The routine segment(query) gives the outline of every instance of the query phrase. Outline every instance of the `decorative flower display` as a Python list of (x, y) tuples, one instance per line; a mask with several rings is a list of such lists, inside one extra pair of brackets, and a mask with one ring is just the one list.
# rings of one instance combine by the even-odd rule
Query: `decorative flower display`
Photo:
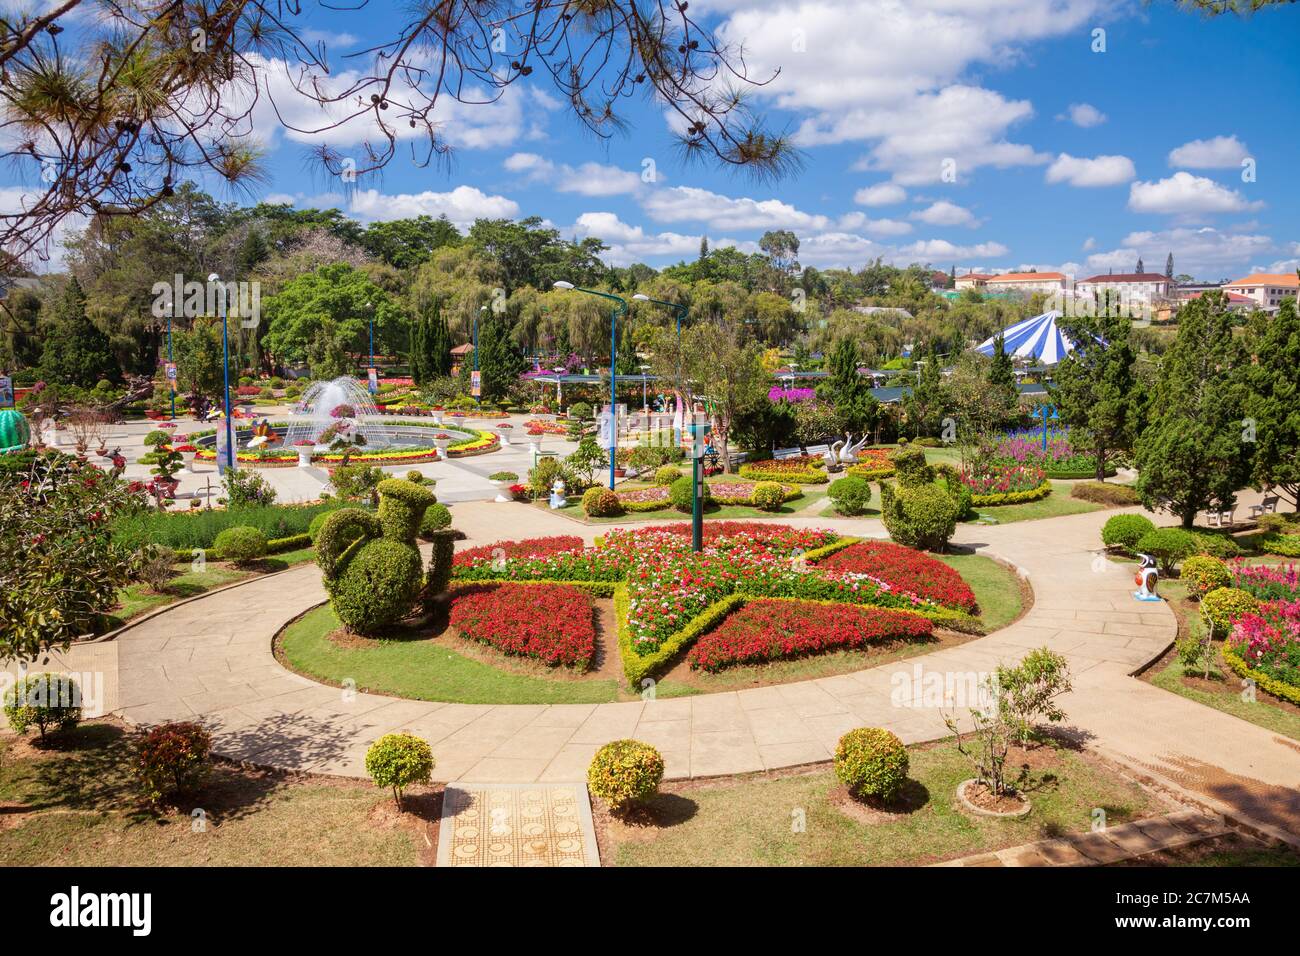
[(959, 603), (948, 605), (934, 597), (918, 593), (901, 581), (902, 561), (895, 560), (895, 582), (850, 568), (809, 565), (802, 556), (832, 543), (837, 536), (831, 531), (801, 529), (759, 522), (712, 522), (705, 527), (705, 549), (697, 554), (691, 550), (689, 523), (645, 529), (617, 529), (607, 533), (594, 547), (584, 547), (576, 536), (501, 543), (463, 551), (454, 558), (454, 576), (460, 580), (625, 581), (628, 595), (626, 622), (634, 654), (651, 654), (714, 603), (733, 593), (758, 597), (795, 597), (934, 612), (946, 607), (964, 612), (974, 608), (973, 597), (952, 587), (945, 593), (935, 582), (942, 580), (942, 572), (924, 566), (922, 562), (940, 563), (917, 552), (918, 566), (923, 567), (922, 589), (940, 593)]
[(1075, 447), (1071, 440), (1069, 428), (1048, 431), (1046, 448), (1044, 448), (1042, 430), (1025, 429), (1004, 433), (998, 437), (992, 450), (992, 458), (1001, 465), (1025, 464), (1036, 465), (1048, 472), (1092, 475), (1096, 469), (1096, 456)]
[(827, 605), (815, 602), (760, 599), (749, 602), (740, 610), (729, 615), (721, 625), (699, 639), (687, 655), (691, 668), (713, 672), (734, 664), (759, 663), (833, 649), (857, 649), (869, 644), (893, 640), (918, 640), (932, 635), (933, 623), (920, 615), (888, 609), (850, 605)]
[(1035, 464), (1010, 464), (1008, 465), (994, 465), (984, 473), (976, 474), (969, 471), (963, 471), (959, 479), (976, 495), (1002, 494), (1033, 491), (1045, 481), (1045, 473), (1042, 468)]
[(350, 404), (343, 403), (332, 408), (329, 413), (331, 417), (337, 419), (354, 418), (356, 415), (356, 409)]
[(523, 425), (528, 430), (530, 434), (551, 434), (561, 436), (567, 435), (567, 430), (566, 426), (552, 422), (548, 422), (535, 419), (531, 419), (524, 422)]
[(1258, 613), (1241, 614), (1234, 622), (1233, 631), (1226, 643), (1251, 668), (1294, 688), (1300, 688), (1300, 600), (1274, 600), (1261, 603)]
[(464, 586), (452, 592), (449, 623), (467, 637), (490, 644), (507, 654), (534, 658), (551, 665), (566, 665), (582, 671), (589, 668), (595, 653), (594, 609), (590, 595), (578, 588), (552, 584), (506, 584)]
[(791, 403), (797, 403), (816, 400), (816, 391), (812, 388), (788, 388), (780, 386), (774, 386), (769, 390), (768, 397), (771, 402), (776, 403), (783, 401)]
[(1230, 567), (1233, 587), (1246, 591), (1261, 600), (1300, 600), (1300, 568), (1293, 564), (1282, 565), (1249, 565), (1237, 559)]
[(973, 613), (977, 605), (974, 592), (955, 570), (949, 566), (925, 554), (891, 542), (879, 541), (862, 541), (840, 551), (819, 562), (818, 568), (871, 575), (889, 588), (906, 590), (944, 605)]

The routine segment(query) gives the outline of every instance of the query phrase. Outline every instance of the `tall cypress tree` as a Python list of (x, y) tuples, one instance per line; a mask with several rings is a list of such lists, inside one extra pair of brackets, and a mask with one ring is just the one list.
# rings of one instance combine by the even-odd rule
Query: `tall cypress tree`
[(1135, 355), (1131, 342), (1131, 321), (1125, 317), (1099, 315), (1074, 317), (1062, 322), (1063, 332), (1076, 344), (1075, 348), (1055, 369), (1051, 394), (1062, 423), (1073, 428), (1071, 443), (1090, 449), (1096, 458), (1096, 480), (1104, 480), (1108, 463), (1118, 454), (1131, 448), (1137, 416), (1134, 400), (1138, 387), (1135, 375)]
[(921, 367), (917, 384), (902, 401), (907, 417), (916, 437), (931, 434), (938, 424), (940, 415), (947, 401), (947, 397), (943, 382), (941, 364), (936, 348), (931, 342)]
[(120, 377), (120, 370), (112, 352), (110, 340), (89, 318), (86, 311), (86, 295), (74, 275), (54, 309), (54, 321), (44, 340), (40, 368), (42, 377), (56, 384), (92, 387), (101, 379), (115, 380)]
[(993, 356), (989, 367), (988, 382), (990, 388), (1002, 398), (1008, 408), (1008, 418), (1012, 417), (1019, 404), (1019, 392), (1010, 355), (1006, 352), (1003, 335), (999, 334), (995, 339)]
[(1184, 305), (1179, 312), (1179, 333), (1163, 357), (1149, 408), (1149, 421), (1135, 445), (1135, 462), (1139, 471), (1137, 489), (1144, 505), (1151, 508), (1163, 505), (1181, 518), (1184, 527), (1192, 527), (1199, 510), (1234, 508), (1236, 491), (1250, 478), (1252, 444), (1243, 440), (1247, 429), (1243, 419), (1244, 391), (1244, 348), (1233, 336), (1232, 315), (1222, 294), (1209, 293)]
[(424, 385), (428, 383), (429, 377), (425, 369), (424, 360), (424, 340), (427, 333), (427, 319), (421, 314), (417, 314), (411, 322), (409, 365), (412, 379), (418, 385)]
[(858, 373), (859, 358), (856, 340), (846, 336), (839, 340), (831, 356), (829, 365), (830, 377), (819, 390), (820, 397), (832, 403), (844, 420), (846, 427), (853, 432), (865, 433), (875, 428), (879, 415), (878, 403), (872, 394), (869, 381)]
[(1172, 281), (1174, 276), (1174, 261), (1172, 251), (1167, 256), (1165, 272), (1166, 279)]
[(1246, 402), (1246, 430), (1248, 438), (1254, 437), (1252, 481), (1262, 487), (1271, 487), (1290, 501), (1294, 508), (1300, 501), (1300, 389), (1296, 373), (1300, 366), (1300, 315), (1294, 298), (1286, 298), (1282, 303), (1276, 316), (1261, 316), (1251, 329), (1250, 341), (1256, 362), (1247, 369), (1249, 392)]

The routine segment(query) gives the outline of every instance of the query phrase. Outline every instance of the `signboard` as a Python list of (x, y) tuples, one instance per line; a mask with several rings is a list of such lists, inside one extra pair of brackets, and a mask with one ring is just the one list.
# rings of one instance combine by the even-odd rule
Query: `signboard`
[(597, 443), (600, 448), (607, 450), (611, 448), (613, 444), (613, 418), (607, 409), (599, 414), (597, 418), (598, 427), (597, 436)]
[(225, 418), (218, 420), (216, 439), (216, 461), (219, 475), (224, 475), (228, 467), (232, 470), (237, 470), (238, 465), (236, 456), (228, 456), (232, 464), (228, 466), (227, 441), (228, 433)]
[(7, 376), (0, 376), (0, 408), (9, 408), (14, 406), (15, 402), (14, 390), (11, 377)]
[(373, 366), (368, 369), (368, 384), (369, 390), (372, 395), (377, 393), (379, 389), (377, 369)]
[(704, 450), (709, 441), (708, 437), (712, 428), (707, 416), (703, 414), (696, 414), (683, 426), (681, 443), (687, 457), (695, 459), (703, 457)]
[(177, 391), (177, 367), (175, 363), (170, 361), (165, 363), (164, 368), (165, 376), (169, 384), (171, 391), (174, 395)]
[(477, 398), (481, 397), (481, 373), (478, 369), (471, 372), (471, 393), (472, 397)]

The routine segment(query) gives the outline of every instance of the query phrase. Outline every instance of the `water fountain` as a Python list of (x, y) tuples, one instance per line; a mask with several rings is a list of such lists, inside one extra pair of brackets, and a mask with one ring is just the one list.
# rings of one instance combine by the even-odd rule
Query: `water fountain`
[(379, 413), (366, 387), (352, 377), (345, 376), (326, 382), (317, 382), (310, 386), (295, 409), (284, 438), (284, 446), (292, 448), (300, 441), (310, 441), (313, 445), (328, 446), (334, 437), (326, 432), (339, 431), (351, 436), (352, 443), (368, 448), (384, 448), (394, 445), (394, 434), (375, 418)]

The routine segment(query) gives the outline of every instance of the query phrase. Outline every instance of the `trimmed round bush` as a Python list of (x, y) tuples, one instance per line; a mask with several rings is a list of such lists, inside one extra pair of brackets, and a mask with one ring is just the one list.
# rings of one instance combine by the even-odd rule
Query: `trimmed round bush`
[(332, 512), (330, 511), (323, 511), (315, 516), (309, 524), (307, 532), (314, 544), (325, 521)]
[(433, 484), (435, 482), (431, 479), (428, 479), (423, 473), (417, 470), (409, 470), (404, 477), (406, 480), (419, 485)]
[(671, 465), (663, 465), (655, 470), (654, 477), (654, 484), (664, 486), (670, 485), (674, 482), (683, 477), (683, 472), (679, 469)]
[(1242, 552), (1240, 547), (1233, 538), (1225, 534), (1193, 532), (1197, 540), (1197, 548), (1199, 552), (1224, 560), (1239, 557)]
[(430, 540), (434, 533), (450, 527), (452, 519), (451, 513), (447, 506), (439, 503), (434, 503), (428, 507), (423, 516), (419, 531), (419, 537), (426, 540)]
[(1145, 535), (1155, 530), (1153, 522), (1144, 516), (1135, 514), (1121, 514), (1113, 516), (1107, 520), (1102, 529), (1101, 536), (1103, 543), (1106, 547), (1125, 551), (1132, 553), (1135, 549), (1137, 542)]
[(848, 732), (840, 738), (834, 756), (834, 766), (837, 777), (856, 795), (877, 797), (886, 802), (893, 800), (898, 794), (906, 780), (909, 764), (907, 752), (901, 740), (892, 732), (879, 728), (858, 728)]
[(414, 784), (429, 784), (436, 763), (428, 742), (410, 734), (399, 733), (384, 735), (374, 742), (366, 752), (365, 767), (375, 786), (391, 788), (397, 806), (401, 809), (404, 790)]
[(60, 731), (71, 730), (80, 722), (82, 713), (80, 688), (72, 677), (51, 673), (35, 673), (20, 679), (3, 694), (3, 711), (14, 733), (25, 734), (30, 727), (37, 726), (40, 738), (44, 738), (48, 729)]
[(267, 553), (267, 540), (263, 533), (256, 528), (245, 526), (238, 526), (222, 530), (214, 540), (213, 547), (222, 559), (231, 561), (238, 565), (244, 565), (263, 558)]
[(1231, 582), (1231, 574), (1226, 564), (1218, 558), (1204, 554), (1191, 556), (1184, 561), (1180, 570), (1180, 579), (1186, 583), (1191, 594), (1199, 599), (1212, 590), (1228, 587)]
[(869, 482), (859, 477), (848, 476), (838, 479), (830, 484), (828, 492), (838, 514), (849, 516), (859, 516), (866, 512), (872, 496), (872, 490)]
[(764, 512), (778, 512), (785, 502), (785, 491), (782, 485), (776, 482), (763, 481), (756, 484), (752, 492), (752, 504)]
[(489, 480), (499, 482), (509, 481), (512, 482), (517, 482), (519, 478), (518, 474), (510, 471), (500, 471), (489, 475)]
[(1251, 594), (1243, 590), (1230, 587), (1219, 587), (1208, 592), (1201, 600), (1201, 611), (1203, 616), (1213, 624), (1216, 631), (1220, 636), (1225, 636), (1231, 631), (1233, 620), (1244, 614), (1258, 612), (1260, 602)]
[(890, 481), (881, 485), (881, 509), (883, 522), (895, 542), (910, 547), (935, 551), (942, 551), (955, 530), (958, 514), (958, 504), (946, 489), (936, 484), (896, 487)]
[[(679, 511), (686, 513), (691, 513), (693, 508), (693, 479), (689, 476), (683, 476), (672, 483), (669, 487), (669, 501)], [(713, 500), (706, 483), (704, 489), (702, 505), (707, 506)]]
[(151, 728), (140, 737), (137, 749), (135, 769), (137, 781), (145, 797), (155, 804), (178, 795), (192, 793), (198, 789), (211, 766), (211, 736), (203, 726), (194, 722), (173, 722)]
[(400, 620), (409, 613), (420, 592), (424, 573), (419, 553), (415, 548), (403, 541), (382, 537), (368, 541), (349, 558), (341, 574), (326, 581), (335, 613), (349, 629), (362, 634), (372, 633)]
[(1137, 553), (1150, 555), (1157, 560), (1162, 574), (1171, 574), (1176, 566), (1185, 559), (1199, 552), (1199, 542), (1196, 534), (1179, 528), (1158, 528), (1142, 536), (1137, 542), (1134, 549)]
[(609, 517), (619, 515), (623, 510), (616, 491), (599, 486), (594, 486), (583, 493), (582, 506), (585, 514), (591, 517)]
[(934, 471), (927, 462), (924, 450), (919, 447), (900, 447), (891, 454), (899, 485), (906, 487), (930, 484), (934, 479)]
[(146, 434), (143, 440), (143, 444), (148, 447), (156, 447), (160, 445), (167, 444), (171, 441), (171, 436), (169, 432), (162, 430), (153, 430)]
[(656, 793), (664, 775), (665, 765), (661, 754), (651, 745), (630, 738), (609, 742), (597, 751), (589, 767), (587, 778), (590, 792), (616, 809), (643, 801)]

